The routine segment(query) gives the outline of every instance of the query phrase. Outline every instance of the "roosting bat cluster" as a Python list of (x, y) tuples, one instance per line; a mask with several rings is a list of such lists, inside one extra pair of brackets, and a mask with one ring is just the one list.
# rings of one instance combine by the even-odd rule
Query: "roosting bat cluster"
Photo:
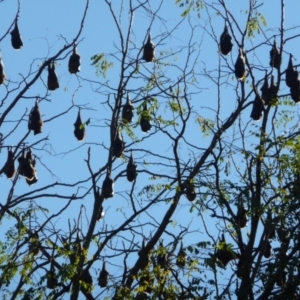
[[(256, 90), (252, 110), (250, 116), (252, 119), (256, 121), (261, 119), (263, 115), (264, 110), (264, 106), (271, 105), (277, 105), (277, 99), (278, 87), (275, 82), (274, 75), (271, 75), (270, 87), (268, 81), (268, 76), (267, 71), (261, 89), (261, 96)], [(288, 66), (285, 72), (286, 78), (286, 84), (290, 89), (290, 96), (296, 103), (300, 102), (300, 81), (298, 78), (298, 71), (294, 69), (292, 59), (292, 55), (290, 55)], [(231, 51), (233, 47), (232, 38), (229, 33), (228, 28), (225, 23), (224, 29), (220, 37), (219, 44), (219, 48), (222, 55), (228, 55)], [(234, 70), (235, 75), (238, 80), (242, 81), (246, 76), (246, 64), (245, 55), (244, 51), (240, 47), (238, 56), (235, 63)], [(280, 50), (277, 45), (275, 38), (272, 47), (270, 51), (270, 58), (269, 65), (279, 71), (282, 59)]]

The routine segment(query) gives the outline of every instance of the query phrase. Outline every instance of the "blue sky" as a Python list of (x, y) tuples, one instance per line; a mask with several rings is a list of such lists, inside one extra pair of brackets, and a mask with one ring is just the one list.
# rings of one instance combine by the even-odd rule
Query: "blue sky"
[[(107, 126), (110, 116), (110, 109), (104, 104), (109, 94), (113, 102), (113, 91), (104, 86), (106, 84), (116, 88), (120, 74), (120, 66), (115, 58), (120, 47), (119, 35), (107, 5), (102, 1), (90, 1), (89, 8), (78, 48), (81, 59), (81, 72), (77, 76), (69, 74), (67, 66), (68, 56), (56, 62), (56, 70), (61, 88), (50, 93), (46, 100), (40, 103), (43, 120), (48, 120), (62, 111), (66, 111), (75, 104), (67, 113), (51, 122), (45, 122), (42, 134), (35, 136), (31, 133), (26, 141), (30, 144), (48, 136), (50, 141), (41, 143), (34, 151), (38, 158), (37, 169), (39, 180), (36, 185), (28, 187), (22, 177), (14, 191), (16, 195), (39, 188), (56, 181), (69, 182), (86, 178), (87, 174), (86, 160), (88, 147), (91, 147), (91, 160), (94, 172), (104, 165), (108, 157), (109, 133)], [(186, 135), (186, 140), (202, 148), (208, 144), (210, 138), (202, 136), (196, 121), (197, 117), (208, 117), (214, 120), (214, 111), (218, 106), (216, 86), (204, 76), (204, 71), (214, 70), (219, 57), (217, 45), (205, 29), (210, 30), (210, 22), (218, 39), (224, 27), (224, 20), (216, 14), (211, 14), (211, 21), (203, 9), (200, 20), (193, 13), (177, 27), (182, 20), (181, 10), (172, 3), (164, 1), (159, 14), (162, 18), (157, 18), (151, 28), (151, 33), (155, 44), (157, 58), (167, 55), (162, 51), (177, 51), (188, 44), (191, 37), (191, 24), (194, 29), (193, 40), (194, 52), (187, 67), (195, 70), (196, 82), (191, 91), (195, 93), (190, 99), (194, 110)], [(0, 48), (7, 77), (11, 82), (9, 88), (15, 87), (17, 82), (31, 70), (33, 75), (42, 63), (64, 45), (72, 40), (78, 30), (85, 3), (84, 1), (73, 1), (71, 6), (62, 1), (45, 0), (29, 4), (22, 2), (19, 17), (19, 27), (24, 45), (20, 52), (12, 49), (9, 35), (2, 41)], [(14, 146), (27, 131), (28, 114), (37, 96), (43, 97), (46, 92), (47, 71), (44, 71), (39, 81), (25, 94), (27, 98), (20, 101), (0, 131), (7, 132), (26, 111), (26, 115), (17, 130), (7, 139), (6, 144)], [(131, 186), (123, 176), (115, 184), (115, 197), (105, 201), (104, 206), (106, 211), (105, 224), (114, 227), (127, 218), (128, 203), (122, 195), (130, 191)], [(136, 12), (133, 21), (133, 30), (131, 41), (135, 48), (129, 56), (135, 57), (142, 46), (151, 21), (151, 16), (142, 10)], [(190, 231), (197, 231), (197, 239), (202, 239), (199, 217), (195, 213), (189, 214), (191, 206), (187, 199), (182, 199), (182, 203), (172, 219), (181, 225), (190, 225)], [(269, 39), (278, 32), (280, 9), (280, 0), (266, 2), (259, 10), (266, 19), (268, 27), (265, 33)], [(158, 133), (134, 147), (154, 150), (158, 154), (172, 157), (172, 141), (166, 139), (165, 135)], [(236, 83), (236, 78), (228, 78), (228, 83), (222, 85), (222, 102), (220, 106), (222, 118), (226, 119), (230, 114), (236, 105), (236, 96), (232, 88)], [(91, 213), (93, 205), (92, 195), (88, 195), (84, 200), (72, 203), (67, 212), (57, 223), (62, 230), (67, 227), (67, 218), (76, 218), (81, 205), (85, 205), (87, 217)], [(17, 1), (7, 1), (0, 3), (1, 37), (12, 23), (17, 10)], [(287, 36), (299, 31), (300, 22), (298, 15), (300, 8), (300, 1), (293, 1), (293, 5), (287, 2), (285, 16), (286, 28), (293, 27), (295, 31), (288, 31)], [(91, 56), (102, 53), (113, 54), (106, 58), (114, 64), (106, 78), (97, 76), (95, 67), (91, 65)], [(168, 174), (168, 167), (163, 165), (158, 167), (150, 164), (154, 159), (150, 156), (135, 150), (134, 156), (138, 164), (138, 168)], [(84, 122), (90, 118), (92, 123), (86, 128), (86, 140), (82, 143), (78, 143), (73, 134), (74, 126), (78, 111), (78, 106), (82, 107), (81, 116)], [(167, 60), (179, 67), (165, 66), (162, 71), (174, 78), (180, 75), (179, 68), (185, 66), (185, 58), (186, 48), (172, 57)], [(140, 105), (143, 95), (142, 89), (146, 84), (146, 79), (130, 80), (127, 88), (136, 107)], [(231, 12), (243, 28), (245, 20), (248, 0), (228, 3)], [(120, 27), (125, 34), (128, 27), (128, 16), (126, 3), (122, 11), (119, 3), (114, 2), (113, 6), (117, 19), (122, 21)], [(268, 68), (270, 45), (266, 44), (250, 58)], [(294, 64), (299, 64), (298, 43), (291, 41), (287, 44), (282, 64), (283, 68), (287, 65), (288, 53), (292, 52), (296, 59)], [(65, 200), (44, 198), (37, 200), (39, 204), (55, 211), (65, 204)], [(154, 208), (153, 215), (159, 223), (169, 204), (161, 203)], [(151, 182), (147, 173), (140, 173), (135, 188), (138, 189)], [(186, 145), (181, 145), (182, 160), (193, 159), (193, 149)], [(265, 40), (263, 35), (256, 34), (255, 38), (246, 40), (246, 50)], [(159, 99), (161, 105), (159, 113), (167, 119), (173, 119), (168, 111), (165, 99)], [(119, 159), (114, 166), (113, 177), (125, 169), (126, 161)], [(154, 64), (141, 63), (142, 74), (149, 75), (154, 68)], [(236, 44), (227, 59), (229, 63), (235, 62), (238, 51)], [(11, 185), (3, 175), (0, 180), (3, 191), (7, 191)], [(146, 136), (137, 125), (133, 130), (137, 138), (141, 139)], [(0, 114), (18, 92), (13, 91), (0, 111)], [(0, 153), (0, 166), (6, 161), (6, 150)], [(83, 183), (78, 190), (82, 194), (91, 185)], [(185, 243), (195, 242), (195, 235), (187, 235)], [(5, 88), (0, 86), (0, 100), (5, 96)], [(245, 113), (245, 123), (249, 121), (250, 107)], [(124, 141), (129, 144), (130, 138), (123, 132)], [(116, 274), (120, 271), (118, 267), (109, 266)], [(169, 229), (176, 234), (179, 227), (174, 226)], [(207, 215), (207, 225), (214, 224), (211, 220)], [(198, 54), (198, 59), (193, 67), (192, 63)], [(50, 192), (57, 193), (64, 190), (57, 189)], [(143, 204), (142, 196), (136, 200)], [(264, 71), (257, 73), (263, 78)], [(216, 239), (219, 233), (213, 230)], [(233, 132), (229, 131), (228, 136), (232, 136)], [(172, 29), (172, 35), (166, 35)], [(99, 187), (103, 183), (100, 178)]]

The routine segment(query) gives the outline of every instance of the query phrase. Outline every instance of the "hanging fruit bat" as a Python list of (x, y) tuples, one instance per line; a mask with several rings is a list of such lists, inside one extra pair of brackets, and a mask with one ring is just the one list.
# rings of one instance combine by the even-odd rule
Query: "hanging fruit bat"
[(294, 101), (296, 103), (300, 102), (300, 83), (299, 79), (297, 79), (293, 86), (290, 89), (290, 93), (291, 97)]
[(271, 210), (268, 210), (267, 214), (266, 223), (266, 230), (268, 237), (268, 239), (275, 239), (276, 235), (275, 234), (275, 225), (272, 217), (272, 213)]
[(131, 123), (133, 120), (133, 110), (134, 108), (129, 98), (129, 96), (127, 93), (127, 99), (126, 103), (123, 107), (122, 114), (122, 119), (124, 123)]
[(186, 188), (185, 193), (188, 200), (192, 202), (193, 201), (196, 199), (196, 193), (194, 184), (191, 182), (187, 183), (186, 184)]
[(286, 271), (282, 271), (279, 275), (277, 272), (276, 284), (277, 286), (284, 287), (286, 283), (286, 277), (287, 273)]
[(50, 269), (47, 273), (47, 288), (50, 289), (54, 289), (58, 284), (58, 282), (55, 272), (54, 264), (52, 262), (50, 268)]
[(257, 94), (253, 103), (253, 106), (252, 111), (250, 115), (251, 118), (256, 121), (260, 120), (263, 115), (264, 109), (264, 105), (262, 100)]
[(24, 171), (25, 169), (24, 167), (26, 160), (26, 153), (24, 148), (22, 151), (22, 152), (21, 156), (18, 158), (19, 166), (19, 174), (23, 176), (25, 176), (24, 173), (25, 175)]
[(294, 175), (294, 179), (291, 191), (293, 196), (298, 199), (300, 198), (300, 173), (298, 172), (297, 171)]
[(272, 254), (272, 248), (270, 243), (269, 240), (266, 240), (266, 245), (264, 250), (263, 255), (265, 258), (270, 258)]
[(114, 181), (111, 177), (109, 172), (108, 171), (105, 179), (104, 179), (102, 187), (102, 195), (105, 199), (113, 197), (114, 193)]
[(186, 263), (186, 254), (183, 248), (183, 242), (181, 242), (181, 246), (179, 251), (177, 255), (176, 261), (176, 265), (180, 268), (184, 268)]
[(240, 47), (239, 52), (239, 54), (236, 61), (235, 66), (235, 74), (238, 80), (243, 80), (246, 74), (245, 59), (243, 53), (243, 51)]
[(84, 140), (85, 136), (85, 128), (84, 124), (83, 124), (81, 119), (80, 110), (78, 112), (77, 118), (74, 124), (75, 129), (74, 130), (74, 134), (76, 138), (80, 141)]
[(268, 79), (267, 71), (264, 78), (264, 82), (260, 90), (261, 90), (261, 99), (263, 100), (265, 105), (268, 105), (270, 100), (270, 93)]
[[(148, 300), (149, 298), (149, 296), (147, 292), (138, 292), (135, 297), (134, 299), (137, 300)], [(165, 297), (164, 299), (166, 299)]]
[(244, 260), (242, 259), (240, 259), (237, 265), (237, 268), (236, 273), (237, 277), (241, 279), (243, 275), (244, 271)]
[(8, 150), (8, 155), (7, 160), (4, 166), (4, 172), (8, 179), (13, 178), (15, 174), (15, 172), (14, 157), (13, 152), (11, 147), (9, 147)]
[(281, 59), (280, 55), (279, 50), (277, 47), (277, 46), (275, 38), (273, 44), (271, 51), (270, 49), (270, 66), (273, 67), (277, 69), (279, 69), (281, 63)]
[(97, 217), (97, 221), (98, 221), (104, 217), (105, 213), (105, 212), (102, 205), (101, 206), (98, 212)]
[(49, 90), (53, 91), (58, 88), (59, 88), (59, 85), (57, 76), (55, 72), (55, 66), (54, 62), (53, 62), (48, 65), (48, 78), (47, 85)]
[(129, 182), (133, 182), (136, 179), (137, 175), (137, 171), (136, 169), (137, 167), (134, 161), (132, 154), (132, 151), (131, 154), (129, 161), (127, 165), (126, 171), (127, 179)]
[(143, 286), (143, 288), (146, 292), (150, 294), (152, 292), (153, 288), (154, 278), (148, 270), (142, 272), (140, 279), (140, 286)]
[(285, 228), (284, 228), (282, 224), (281, 225), (277, 230), (277, 234), (279, 239), (281, 243), (288, 243), (290, 239), (290, 232)]
[(231, 52), (233, 45), (233, 43), (231, 41), (232, 39), (230, 35), (229, 34), (228, 29), (225, 22), (225, 25), (224, 30), (220, 37), (220, 45), (219, 43), (220, 50), (223, 55), (227, 55)]
[(141, 258), (142, 262), (141, 263), (141, 268), (142, 270), (146, 268), (148, 266), (149, 262), (149, 257), (147, 253), (145, 253), (145, 240), (143, 240), (141, 249), (138, 253), (138, 254)]
[(72, 74), (76, 74), (74, 73), (80, 72), (80, 56), (77, 52), (76, 45), (74, 44), (73, 48), (73, 52), (69, 59), (68, 67), (69, 71)]
[(124, 150), (125, 144), (123, 141), (121, 134), (117, 129), (116, 131), (116, 136), (112, 144), (112, 151), (113, 155), (119, 158), (122, 156)]
[(220, 242), (218, 248), (217, 252), (215, 253), (215, 257), (220, 261), (224, 268), (226, 267), (230, 260), (240, 259), (240, 255), (232, 250), (230, 248), (226, 243), (224, 234), (222, 234), (222, 237)]
[[(30, 181), (34, 179), (36, 174), (35, 174), (36, 172), (33, 163), (35, 163), (31, 158), (30, 160), (31, 154), (31, 150), (29, 150), (26, 154), (25, 149), (23, 149), (21, 157), (18, 158), (19, 164), (19, 174), (25, 177)], [(29, 151), (29, 155), (28, 153)]]
[(101, 271), (99, 275), (98, 282), (99, 286), (102, 287), (106, 287), (108, 283), (109, 279), (109, 273), (106, 269), (106, 264), (107, 263), (103, 262), (103, 266)]
[(11, 36), (11, 40), (12, 46), (14, 49), (19, 50), (23, 45), (23, 43), (20, 34), (17, 22), (17, 20), (16, 18), (15, 25), (14, 29), (10, 32)]
[(147, 62), (152, 62), (154, 60), (155, 56), (155, 47), (151, 39), (151, 36), (150, 31), (148, 37), (147, 42), (144, 46), (143, 51), (143, 59)]
[(271, 81), (269, 90), (270, 98), (270, 103), (268, 104), (273, 104), (277, 102), (278, 94), (277, 96), (278, 88), (276, 83), (275, 82), (273, 74), (271, 77)]
[(248, 210), (245, 209), (243, 205), (244, 204), (240, 204), (238, 208), (238, 210), (236, 218), (237, 226), (238, 224), (239, 228), (243, 228), (247, 226), (247, 216)]
[(33, 166), (34, 172), (34, 177), (32, 178), (31, 179), (26, 177), (26, 181), (29, 186), (37, 182), (38, 180), (36, 171), (35, 167), (36, 161), (32, 156), (32, 152), (31, 149), (29, 149), (26, 154), (26, 159), (28, 164), (31, 164), (32, 168)]
[(168, 268), (168, 261), (169, 263), (168, 257), (168, 253), (166, 252), (165, 251), (163, 243), (163, 241), (160, 241), (159, 248), (160, 253), (157, 256), (157, 264), (161, 266), (160, 267), (165, 269), (166, 271)]
[(4, 71), (4, 67), (1, 56), (0, 58), (0, 85), (4, 83), (6, 76)]
[(35, 230), (34, 232), (30, 231), (28, 232), (29, 236), (29, 252), (33, 255), (35, 256), (39, 253), (40, 243), (38, 234)]
[(36, 99), (35, 105), (32, 109), (29, 116), (28, 127), (29, 130), (33, 130), (34, 131), (34, 135), (38, 134), (42, 132), (43, 121), (42, 121), (40, 112), (38, 104), (38, 100)]
[(298, 71), (296, 70), (294, 70), (292, 59), (292, 54), (290, 54), (290, 56), (288, 66), (285, 72), (286, 72), (286, 78), (285, 76), (286, 85), (291, 88), (295, 85), (298, 78)]
[(142, 131), (146, 133), (147, 132), (151, 129), (152, 126), (150, 122), (150, 117), (149, 113), (147, 109), (147, 104), (148, 103), (144, 102), (143, 111), (141, 115), (140, 124)]
[[(92, 276), (91, 276), (89, 271), (88, 270), (84, 270), (82, 274), (81, 279), (85, 284), (85, 286), (83, 285), (81, 285), (81, 287), (84, 291), (88, 291), (93, 285), (93, 281)], [(87, 285), (91, 287), (89, 289), (87, 286)]]

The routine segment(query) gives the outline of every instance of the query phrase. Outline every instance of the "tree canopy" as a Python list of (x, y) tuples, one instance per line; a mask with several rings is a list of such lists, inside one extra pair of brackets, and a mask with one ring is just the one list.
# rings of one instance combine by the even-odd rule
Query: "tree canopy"
[(300, 225), (300, 155), (299, 122), (300, 82), (298, 72), (300, 24), (295, 16), (300, 5), (283, 0), (266, 3), (258, 0), (240, 1), (177, 0), (173, 2), (148, 0), (110, 1), (84, 1), (70, 5), (57, 1), (44, 1), (33, 6), (22, 2), (2, 0), (0, 4), (1, 27), (0, 32), (0, 181), (1, 187), (0, 216), (2, 232), (0, 244), (0, 293), (3, 299), (171, 299), (236, 299), (240, 300), (295, 299), (300, 297), (299, 229)]

